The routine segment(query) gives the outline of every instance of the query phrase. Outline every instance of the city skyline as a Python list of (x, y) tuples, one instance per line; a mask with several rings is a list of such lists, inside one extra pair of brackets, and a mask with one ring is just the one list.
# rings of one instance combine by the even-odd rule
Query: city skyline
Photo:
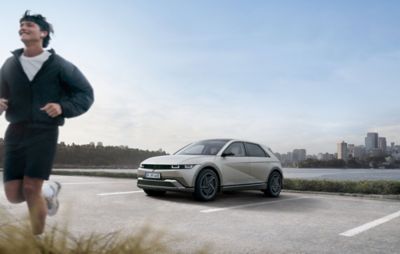
[[(54, 2), (47, 0), (38, 2), (24, 1), (2, 3), (0, 20), (3, 26), (0, 44), (0, 64), (10, 56), (10, 51), (23, 46), (17, 34), (19, 20), (26, 9), (43, 14), (54, 25), (55, 33), (50, 45), (58, 53), (78, 66), (93, 85), (95, 92), (95, 102), (92, 109), (78, 120), (69, 119), (60, 132), (60, 142), (82, 144), (101, 141), (103, 144), (153, 150), (163, 149), (170, 154), (187, 144), (200, 139), (217, 138), (237, 138), (263, 143), (278, 153), (304, 147), (311, 155), (321, 152), (335, 153), (339, 136), (354, 144), (363, 144), (363, 139), (358, 133), (377, 132), (396, 144), (400, 144), (400, 106), (397, 98), (400, 93), (398, 69), (400, 60), (399, 1), (337, 1), (333, 2), (309, 1), (249, 2), (243, 1), (142, 1), (84, 2), (75, 0)], [(4, 133), (7, 123), (2, 115), (0, 121), (0, 132)]]
[[(392, 145), (395, 147), (400, 147), (400, 144), (396, 144), (395, 142), (391, 141), (387, 141), (386, 137), (381, 137), (378, 132), (367, 132), (365, 137), (364, 138), (364, 143), (361, 144), (357, 143), (351, 143), (346, 141), (346, 139), (343, 139), (335, 144), (336, 146), (336, 152), (334, 153), (330, 153), (332, 155), (337, 155), (338, 159), (342, 159), (345, 148), (344, 147), (352, 146), (351, 147), (353, 148), (358, 147), (362, 147), (367, 150), (365, 151), (376, 149), (382, 149), (383, 153), (384, 152), (388, 149), (389, 146), (386, 144), (390, 143), (391, 147)], [(320, 154), (328, 153), (329, 154), (329, 152), (322, 151), (312, 154), (306, 153), (307, 149), (297, 147), (293, 149), (293, 151), (284, 152), (282, 153), (278, 151), (275, 151), (280, 154), (291, 153), (299, 152), (297, 151), (301, 150), (305, 150), (304, 151), (307, 156), (314, 156)], [(371, 142), (370, 140), (372, 136), (375, 140), (372, 145)], [(305, 157), (305, 155), (301, 157)]]
[(387, 141), (385, 137), (380, 137), (378, 132), (367, 132), (364, 140), (364, 144), (352, 144), (348, 143), (344, 140), (336, 143), (336, 153), (328, 153), (320, 152), (316, 154), (311, 154), (307, 153), (306, 149), (300, 149), (298, 148), (286, 153), (274, 152), (284, 166), (297, 167), (345, 167), (356, 168), (365, 167), (394, 168), (399, 167), (400, 157), (400, 145), (396, 145), (395, 142), (391, 142), (390, 146), (387, 146)]

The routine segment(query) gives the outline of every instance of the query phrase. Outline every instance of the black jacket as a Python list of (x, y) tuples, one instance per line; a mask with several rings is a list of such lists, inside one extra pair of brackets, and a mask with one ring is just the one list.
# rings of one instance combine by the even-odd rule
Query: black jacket
[[(23, 70), (19, 58), (23, 52), (23, 49), (13, 51), (13, 56), (7, 59), (0, 71), (0, 98), (8, 99), (8, 108), (6, 112), (6, 119), (11, 123), (27, 123), (43, 125), (64, 125), (64, 119), (77, 116), (87, 111), (94, 101), (93, 89), (87, 80), (78, 68), (55, 53), (54, 50), (50, 50), (51, 55), (41, 68), (32, 81), (30, 81)], [(62, 115), (54, 118), (49, 117), (46, 112), (39, 109), (51, 102), (60, 104), (62, 108)]]

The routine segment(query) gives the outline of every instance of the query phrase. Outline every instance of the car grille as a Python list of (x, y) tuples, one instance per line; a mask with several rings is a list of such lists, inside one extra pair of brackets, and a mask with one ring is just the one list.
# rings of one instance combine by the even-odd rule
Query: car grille
[(171, 169), (171, 165), (150, 164), (142, 164), (142, 168), (149, 169)]
[(175, 185), (174, 184), (170, 182), (158, 181), (142, 179), (140, 180), (138, 180), (138, 184), (141, 184), (151, 186), (170, 187), (175, 187)]

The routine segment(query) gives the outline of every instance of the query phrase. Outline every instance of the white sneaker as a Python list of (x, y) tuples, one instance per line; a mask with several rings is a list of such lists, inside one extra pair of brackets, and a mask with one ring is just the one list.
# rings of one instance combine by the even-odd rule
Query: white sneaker
[(61, 187), (60, 183), (56, 181), (52, 182), (49, 181), (44, 184), (42, 189), (43, 195), (47, 203), (48, 209), (48, 214), (49, 216), (53, 216), (57, 213), (59, 206), (58, 195), (60, 191)]

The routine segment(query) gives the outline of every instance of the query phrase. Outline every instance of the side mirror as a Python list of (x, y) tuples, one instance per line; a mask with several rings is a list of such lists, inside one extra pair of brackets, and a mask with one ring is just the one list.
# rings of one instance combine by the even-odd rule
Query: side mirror
[(235, 154), (231, 152), (225, 152), (220, 156), (224, 157), (231, 156), (235, 156)]

